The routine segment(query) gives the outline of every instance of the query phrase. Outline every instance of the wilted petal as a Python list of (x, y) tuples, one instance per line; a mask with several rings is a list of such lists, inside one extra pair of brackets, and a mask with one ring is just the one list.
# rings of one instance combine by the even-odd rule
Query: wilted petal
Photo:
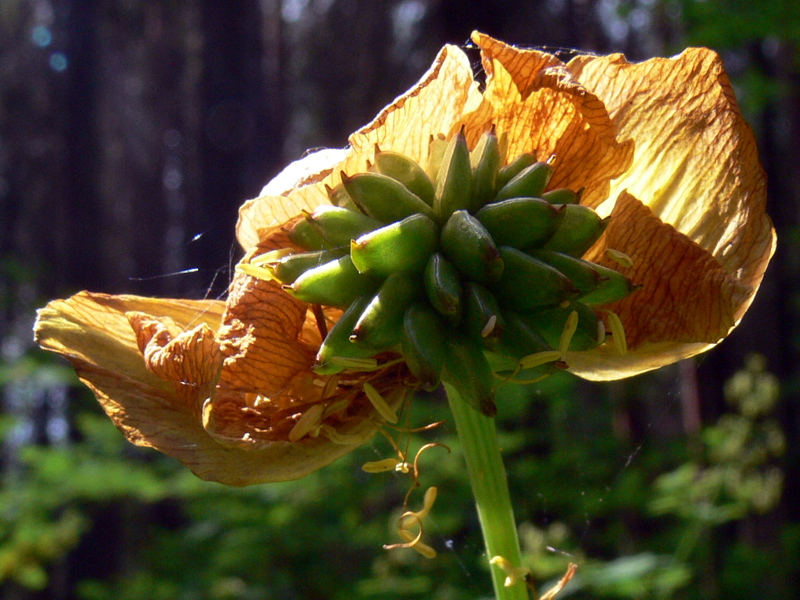
[[(580, 56), (568, 64), (576, 78), (604, 101), (622, 138), (633, 138), (636, 143), (636, 153), (630, 169), (612, 184), (609, 204), (625, 189), (651, 208), (654, 214), (686, 235), (713, 255), (725, 269), (755, 293), (775, 247), (775, 233), (770, 220), (765, 214), (766, 178), (758, 159), (755, 139), (739, 110), (728, 78), (717, 54), (707, 49), (694, 47), (671, 59), (657, 58), (636, 64), (629, 63), (619, 54), (603, 57)], [(749, 299), (736, 307), (736, 323), (740, 319), (749, 304)]]
[[(623, 193), (616, 203), (610, 224), (603, 237), (587, 255), (589, 260), (620, 271), (633, 282), (644, 287), (623, 300), (604, 307), (617, 313), (625, 328), (629, 351), (627, 355), (621, 357), (610, 342), (593, 352), (573, 353), (568, 360), (572, 371), (585, 378), (597, 380), (621, 378), (659, 367), (710, 348), (726, 336), (735, 325), (737, 308), (751, 296), (753, 290), (724, 269), (711, 254), (669, 225), (665, 224), (631, 194)], [(633, 266), (626, 269), (605, 255), (608, 248), (622, 251), (632, 259)]]
[[(341, 154), (312, 155), (303, 161), (309, 162), (292, 167), (292, 173), (302, 169), (314, 173), (300, 181), (295, 189), (282, 195), (267, 195), (248, 201), (241, 207), (236, 230), (238, 239), (243, 249), (248, 250), (264, 238), (264, 231), (279, 226), (304, 210), (310, 211), (322, 204), (330, 204), (324, 184), (334, 187), (341, 182), (341, 171), (350, 174), (366, 171), (367, 161), (373, 157), (375, 143), (386, 149), (403, 153), (423, 163), (427, 157), (430, 136), (442, 133), (448, 134), (459, 126), (465, 113), (478, 105), (481, 99), (468, 59), (464, 53), (455, 46), (445, 46), (440, 52), (430, 69), (412, 89), (397, 98), (380, 112), (372, 122), (350, 136), (350, 149), (342, 162), (334, 162)], [(267, 187), (271, 190), (285, 187), (282, 183)]]
[[(204, 407), (206, 386), (188, 382), (206, 382), (216, 363), (206, 333), (219, 328), (225, 303), (216, 301), (166, 300), (125, 296), (83, 293), (66, 300), (55, 300), (40, 310), (35, 328), (35, 340), (44, 348), (60, 353), (71, 361), (82, 381), (94, 392), (107, 414), (130, 441), (139, 446), (152, 447), (181, 461), (200, 478), (235, 486), (300, 478), (349, 452), (374, 434), (378, 422), (363, 417), (336, 429), (349, 443), (333, 443), (324, 437), (295, 443), (280, 441), (257, 444), (255, 440), (233, 440), (222, 444), (204, 429), (202, 415), (197, 415), (197, 406)], [(224, 397), (240, 394), (237, 402), (243, 403), (244, 394), (223, 390), (216, 393)], [(148, 356), (149, 370), (139, 347), (141, 341)], [(167, 359), (165, 352), (170, 352), (174, 363)]]
[[(535, 150), (540, 160), (554, 155), (554, 172), (549, 187), (585, 188), (582, 203), (592, 206), (607, 198), (610, 179), (620, 176), (630, 165), (634, 152), (633, 141), (618, 133), (602, 101), (574, 78), (560, 61), (551, 55), (534, 50), (520, 50), (477, 32), (471, 37), (483, 52), (483, 64), (488, 76), (485, 98), (491, 109), (481, 108), (483, 118), (497, 126), (498, 131), (508, 133), (508, 157)], [(482, 131), (477, 131), (474, 136), (476, 141)]]
[(237, 270), (230, 291), (223, 323), (219, 335), (225, 366), (220, 382), (226, 388), (259, 393), (269, 396), (280, 393), (298, 373), (310, 371), (319, 342), (318, 337), (316, 346), (302, 339), (308, 306), (281, 290), (279, 283), (253, 278)]

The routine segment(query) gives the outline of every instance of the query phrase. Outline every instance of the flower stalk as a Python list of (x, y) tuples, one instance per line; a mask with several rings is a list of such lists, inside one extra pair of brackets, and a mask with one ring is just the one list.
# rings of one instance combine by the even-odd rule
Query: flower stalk
[[(487, 553), (487, 561), (500, 555), (515, 567), (520, 566), (521, 556), (516, 526), (505, 471), (498, 444), (494, 419), (484, 416), (469, 406), (453, 386), (446, 382), (444, 384), (450, 407), (455, 419), (458, 434), (467, 465)], [(522, 580), (508, 587), (504, 586), (505, 574), (499, 567), (491, 565), (491, 572), (496, 600), (528, 600), (527, 586)]]

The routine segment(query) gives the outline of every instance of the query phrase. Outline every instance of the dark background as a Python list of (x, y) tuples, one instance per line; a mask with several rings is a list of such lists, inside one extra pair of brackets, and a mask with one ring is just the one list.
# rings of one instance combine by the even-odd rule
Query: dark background
[[(32, 348), (31, 328), (36, 307), (81, 290), (192, 298), (223, 295), (240, 251), (233, 238), (237, 209), (285, 165), (311, 147), (344, 146), (348, 135), (420, 78), (443, 43), (466, 46), (473, 28), (519, 45), (600, 52), (623, 51), (632, 60), (676, 53), (688, 45), (707, 45), (721, 52), (757, 141), (769, 179), (769, 212), (779, 233), (779, 248), (752, 309), (726, 342), (704, 357), (627, 381), (595, 387), (563, 376), (507, 400), (500, 417), (526, 559), (541, 580), (562, 574), (569, 558), (544, 549), (549, 545), (574, 555), (582, 566), (572, 593), (581, 598), (799, 598), (800, 532), (798, 498), (798, 208), (800, 204), (800, 8), (790, 0), (566, 0), (470, 2), (451, 0), (246, 0), (238, 2), (3, 0), (0, 4), (0, 331), (3, 457), (0, 496), (0, 595), (5, 598), (478, 598), (489, 590), (474, 513), (458, 455), (433, 457), (423, 484), (441, 487), (430, 540), (441, 556), (428, 562), (411, 553), (383, 551), (409, 482), (393, 476), (366, 478), (357, 465), (394, 452), (383, 440), (301, 482), (234, 491), (198, 481), (174, 462), (127, 445), (60, 361)], [(420, 421), (445, 419), (440, 400), (433, 399), (420, 410)], [(724, 391), (737, 372), (747, 392)], [(446, 424), (429, 439), (452, 440), (452, 427)], [(745, 358), (753, 352), (765, 357), (765, 367)]]

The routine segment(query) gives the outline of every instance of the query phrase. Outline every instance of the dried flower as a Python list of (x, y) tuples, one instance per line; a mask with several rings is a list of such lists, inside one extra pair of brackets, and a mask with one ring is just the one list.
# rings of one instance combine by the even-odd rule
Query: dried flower
[[(481, 49), (487, 81), (482, 93), (462, 50), (446, 45), (422, 80), (351, 137), (348, 149), (320, 151), (289, 166), (241, 210), (236, 234), (245, 251), (226, 302), (151, 299), (81, 293), (67, 300), (52, 302), (40, 312), (35, 331), (39, 344), (68, 357), (120, 429), (136, 444), (154, 447), (185, 462), (200, 477), (234, 485), (297, 478), (328, 463), (368, 439), (403, 400), (410, 373), (396, 353), (334, 358), (335, 369), (312, 371), (316, 354), (329, 329), (354, 302), (347, 285), (329, 306), (310, 305), (285, 291), (290, 276), (274, 269), (290, 248), (309, 248), (292, 235), (318, 207), (330, 204), (355, 175), (370, 171), (380, 153), (400, 153), (421, 166), (441, 160), (441, 140), (455, 139), (459, 131), (474, 154), (487, 130), (498, 133), (506, 163), (529, 152), (545, 158), (551, 202), (578, 201), (610, 220), (604, 234), (582, 257), (642, 286), (637, 292), (590, 312), (589, 318), (605, 320), (593, 334), (600, 343), (607, 330), (613, 339), (584, 351), (572, 350), (584, 326), (581, 310), (556, 306), (568, 327), (556, 331), (556, 341), (525, 364), (540, 367), (555, 362), (590, 380), (618, 379), (653, 369), (712, 348), (738, 324), (754, 297), (775, 247), (775, 233), (765, 211), (765, 181), (752, 133), (742, 119), (718, 56), (707, 49), (689, 49), (677, 57), (630, 64), (621, 56), (579, 56), (566, 64), (546, 53), (515, 48), (476, 32), (472, 38)], [(418, 268), (439, 242), (425, 242), (430, 225), (417, 218), (418, 244), (408, 246), (405, 263), (376, 264), (359, 242), (350, 253), (357, 270), (381, 275)], [(442, 227), (446, 218), (469, 209), (437, 189), (435, 207), (414, 209)], [(499, 331), (497, 318), (482, 323), (476, 330), (488, 342)], [(483, 281), (495, 282), (499, 274), (497, 262), (485, 263)], [(513, 251), (500, 251), (500, 265), (516, 259)], [(396, 290), (408, 289), (399, 276)]]

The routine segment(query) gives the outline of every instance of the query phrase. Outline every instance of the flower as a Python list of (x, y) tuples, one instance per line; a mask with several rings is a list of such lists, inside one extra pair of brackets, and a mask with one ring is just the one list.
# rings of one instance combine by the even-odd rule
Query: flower
[[(566, 64), (546, 53), (515, 48), (477, 32), (472, 38), (481, 50), (486, 79), (484, 92), (475, 80), (467, 56), (457, 47), (445, 46), (420, 82), (385, 108), (372, 122), (351, 136), (348, 149), (319, 151), (289, 166), (258, 197), (242, 206), (236, 234), (246, 253), (242, 265), (270, 251), (292, 246), (285, 229), (305, 212), (330, 203), (328, 190), (341, 183), (343, 174), (366, 172), (378, 146), (426, 163), (430, 139), (462, 130), (471, 148), (490, 126), (508, 137), (507, 157), (533, 151), (553, 158), (550, 188), (584, 189), (580, 202), (611, 218), (606, 232), (584, 257), (620, 272), (642, 287), (635, 294), (604, 307), (620, 318), (627, 336), (628, 353), (608, 342), (586, 352), (565, 352), (570, 371), (588, 379), (607, 380), (630, 376), (701, 353), (720, 342), (740, 321), (752, 301), (776, 244), (775, 232), (765, 211), (765, 177), (758, 160), (753, 135), (741, 116), (719, 57), (707, 49), (689, 49), (677, 57), (630, 64), (621, 55), (576, 57)], [(232, 485), (298, 478), (336, 459), (370, 437), (386, 418), (386, 406), (377, 410), (363, 389), (376, 390), (394, 408), (402, 402), (403, 364), (374, 371), (317, 375), (310, 370), (328, 323), (339, 317), (337, 310), (313, 311), (272, 282), (253, 276), (238, 268), (226, 302), (152, 299), (84, 293), (51, 303), (40, 312), (35, 330), (38, 343), (69, 358), (119, 428), (135, 444), (154, 447), (181, 460), (199, 476)], [(621, 266), (614, 257), (630, 256), (633, 266)]]

